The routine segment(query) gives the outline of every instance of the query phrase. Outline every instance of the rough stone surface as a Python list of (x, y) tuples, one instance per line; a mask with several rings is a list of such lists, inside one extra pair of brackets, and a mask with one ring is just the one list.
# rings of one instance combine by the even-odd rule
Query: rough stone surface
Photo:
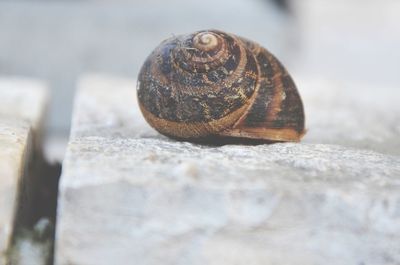
[(39, 148), (42, 138), (45, 113), (49, 98), (47, 85), (41, 81), (31, 79), (16, 77), (9, 77), (5, 78), (0, 78), (0, 117), (4, 117), (17, 120), (22, 120), (28, 122), (32, 128), (35, 140), (35, 148)]
[(29, 155), (32, 151), (30, 148), (30, 125), (26, 122), (17, 122), (0, 119), (0, 264), (5, 264), (5, 255), (10, 243), (13, 230), (14, 219), (17, 209), (19, 184), (22, 180)]
[[(26, 79), (10, 78), (2, 78), (0, 81), (0, 264), (5, 264), (5, 259), (6, 255), (9, 250), (11, 237), (16, 223), (23, 222), (28, 211), (29, 203), (31, 196), (28, 177), (31, 164), (36, 148), (39, 148), (41, 134), (45, 107), (47, 100), (47, 91), (44, 85), (40, 82)], [(17, 214), (21, 220), (16, 220)]]
[(343, 82), (336, 80), (329, 80), (310, 78), (298, 78), (297, 83), (304, 100), (306, 115), (306, 124), (308, 131), (303, 140), (306, 143), (322, 143), (335, 144), (377, 151), (383, 153), (395, 155), (400, 155), (400, 104), (398, 104), (400, 97), (400, 90), (393, 87), (376, 87), (363, 83), (355, 83)]
[(51, 260), (53, 243), (53, 237), (51, 236), (51, 232), (53, 228), (50, 220), (46, 219), (40, 219), (33, 229), (22, 229), (17, 236), (12, 249), (9, 254), (9, 264), (12, 265), (48, 265), (53, 264), (48, 260)]
[[(135, 82), (128, 80), (91, 76), (82, 81), (75, 101), (72, 131), (61, 178), (56, 241), (56, 264), (125, 264), (128, 260), (138, 264), (372, 264), (400, 264), (400, 156), (332, 144), (345, 142), (337, 138), (340, 134), (331, 131), (325, 140), (316, 131), (317, 120), (336, 123), (339, 119), (322, 118), (324, 112), (309, 116), (310, 137), (300, 144), (295, 143), (249, 146), (237, 145), (207, 146), (175, 141), (159, 135), (146, 124), (139, 112), (135, 97)], [(364, 148), (367, 140), (353, 143), (352, 136), (347, 139), (351, 146)], [(331, 107), (317, 102), (315, 108)], [(305, 92), (306, 105), (312, 101)], [(352, 131), (352, 124), (345, 129)]]

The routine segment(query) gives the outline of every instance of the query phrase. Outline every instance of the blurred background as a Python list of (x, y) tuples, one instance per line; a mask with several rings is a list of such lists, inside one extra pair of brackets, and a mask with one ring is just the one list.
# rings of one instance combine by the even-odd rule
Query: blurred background
[(50, 111), (48, 132), (52, 139), (66, 139), (69, 131), (73, 96), (79, 77), (87, 73), (103, 73), (135, 78), (145, 58), (160, 41), (171, 36), (203, 29), (214, 28), (234, 33), (255, 40), (273, 52), (287, 67), (294, 77), (336, 80), (342, 83), (368, 84), (369, 88), (379, 89), (387, 87), (400, 88), (400, 1), (393, 0), (219, 0), (190, 1), (186, 0), (149, 0), (145, 1), (131, 0), (108, 1), (92, 0), (24, 1), (0, 1), (0, 76), (11, 75), (34, 77), (47, 80), (52, 90), (52, 99)]

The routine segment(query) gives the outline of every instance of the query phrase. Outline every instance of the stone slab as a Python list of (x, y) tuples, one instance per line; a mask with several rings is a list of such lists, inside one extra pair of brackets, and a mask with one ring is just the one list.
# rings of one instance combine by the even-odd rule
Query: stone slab
[(297, 84), (303, 97), (306, 115), (306, 123), (308, 131), (303, 140), (306, 143), (321, 143), (334, 144), (377, 151), (383, 153), (395, 155), (400, 155), (400, 104), (398, 104), (400, 97), (400, 90), (395, 87), (378, 87), (365, 83), (357, 83), (345, 82), (333, 79), (322, 79), (300, 76), (300, 78), (296, 78)]
[(32, 153), (30, 128), (29, 123), (22, 121), (23, 122), (7, 121), (0, 118), (0, 264), (5, 264), (5, 258), (6, 252), (9, 248), (14, 225), (18, 202), (19, 188), (27, 166), (27, 160), (31, 151)]
[(32, 132), (35, 139), (35, 148), (40, 148), (43, 135), (44, 125), (46, 115), (45, 114), (49, 100), (49, 96), (47, 84), (42, 81), (34, 79), (19, 77), (0, 77), (0, 117), (4, 117), (9, 119), (22, 120), (28, 122), (32, 128)]
[(27, 217), (28, 210), (32, 198), (31, 187), (34, 183), (29, 179), (31, 166), (35, 155), (39, 148), (43, 131), (44, 115), (48, 96), (46, 87), (44, 83), (30, 79), (16, 78), (0, 78), (0, 264), (5, 264), (6, 255), (9, 250), (11, 238), (12, 234), (17, 223), (23, 223)]
[(81, 80), (75, 103), (71, 135), (61, 177), (56, 240), (56, 264), (124, 264), (128, 262), (139, 264), (375, 264), (396, 264), (400, 262), (400, 157), (341, 145), (323, 144), (322, 138), (314, 136), (300, 144), (293, 143), (250, 146), (239, 145), (207, 146), (175, 141), (158, 134), (147, 125), (141, 116), (136, 103), (134, 81), (109, 77), (91, 76)]

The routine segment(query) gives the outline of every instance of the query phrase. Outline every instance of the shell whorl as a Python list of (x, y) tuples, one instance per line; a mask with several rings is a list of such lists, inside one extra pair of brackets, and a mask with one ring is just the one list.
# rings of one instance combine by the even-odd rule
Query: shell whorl
[[(258, 68), (254, 56), (245, 48), (237, 37), (218, 31), (203, 31), (188, 35), (175, 37), (165, 41), (148, 57), (139, 75), (138, 95), (142, 110), (147, 111), (151, 115), (150, 125), (159, 119), (166, 124), (162, 127), (179, 126), (172, 123), (186, 123), (180, 130), (197, 130), (198, 136), (214, 133), (230, 126), (235, 122), (234, 117), (226, 119), (227, 115), (231, 114), (247, 105), (257, 86)], [(217, 123), (221, 118), (223, 122)], [(235, 115), (238, 119), (239, 113)]]
[(216, 35), (210, 32), (202, 32), (197, 34), (196, 34), (193, 39), (193, 43), (194, 47), (198, 49), (198, 50), (207, 51), (215, 49), (221, 44), (221, 39)]
[(241, 53), (239, 45), (234, 47), (232, 45), (233, 39), (226, 40), (223, 36), (219, 35), (214, 32), (206, 31), (197, 33), (181, 38), (181, 41), (174, 50), (173, 55), (175, 62), (180, 68), (192, 73), (207, 73), (216, 70), (227, 62), (232, 52), (236, 52), (239, 56)]
[(293, 81), (285, 69), (276, 58), (265, 49), (255, 43), (234, 35), (215, 30), (207, 30), (170, 38), (161, 43), (149, 56), (140, 70), (137, 91), (140, 107), (147, 121), (161, 133), (178, 138), (195, 138), (216, 135), (276, 140), (298, 140), (304, 133), (304, 114), (301, 100)]

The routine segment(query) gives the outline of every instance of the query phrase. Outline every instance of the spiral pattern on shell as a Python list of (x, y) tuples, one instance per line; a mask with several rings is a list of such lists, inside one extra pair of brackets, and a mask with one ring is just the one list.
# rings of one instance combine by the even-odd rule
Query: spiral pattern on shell
[[(165, 135), (180, 138), (196, 138), (217, 135), (273, 140), (296, 140), (304, 133), (304, 114), (302, 104), (294, 83), (281, 64), (266, 50), (257, 44), (234, 35), (215, 30), (207, 30), (170, 38), (161, 43), (150, 55), (146, 60), (139, 74), (137, 93), (140, 107), (149, 124)], [(290, 105), (283, 108), (285, 101), (296, 102), (296, 106)], [(278, 92), (280, 100), (273, 100)], [(274, 138), (268, 134), (278, 133)]]

